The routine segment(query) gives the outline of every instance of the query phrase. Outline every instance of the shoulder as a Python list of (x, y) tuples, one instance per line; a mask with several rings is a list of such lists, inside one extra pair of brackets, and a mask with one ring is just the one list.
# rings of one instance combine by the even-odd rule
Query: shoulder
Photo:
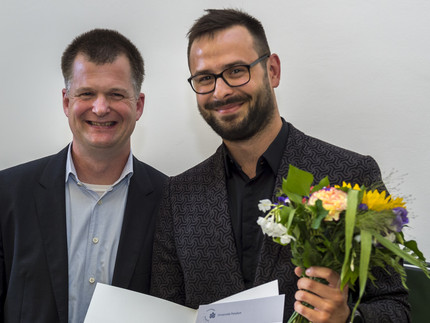
[(149, 191), (153, 191), (161, 193), (168, 179), (167, 175), (153, 167), (139, 160), (133, 156), (133, 175), (130, 183), (131, 187), (136, 187), (143, 192)]
[(171, 176), (171, 181), (176, 182), (197, 182), (212, 181), (215, 176), (217, 178), (224, 175), (224, 150), (223, 146), (220, 146), (213, 155), (212, 155), (198, 164), (183, 172), (175, 176)]
[(162, 179), (167, 179), (167, 175), (155, 168), (139, 160), (135, 157), (133, 155), (133, 167), (136, 172), (137, 170), (138, 175), (148, 174), (151, 177)]
[(381, 182), (381, 177), (379, 167), (377, 163), (371, 156), (358, 153), (332, 144), (305, 134), (289, 124), (289, 136), (284, 156), (291, 164), (314, 174), (317, 181), (325, 176), (329, 176), (331, 183), (340, 183), (343, 181), (354, 182), (360, 184), (369, 185), (377, 182)]
[[(53, 164), (57, 164), (59, 166), (64, 170), (67, 154), (67, 147), (58, 153), (53, 155), (47, 156), (34, 160), (11, 167), (0, 171), (0, 183), (4, 183), (12, 180), (15, 181), (19, 181), (22, 177), (28, 180), (39, 176), (45, 171), (47, 167)], [(53, 169), (50, 170), (53, 171)]]
[(290, 124), (289, 125), (289, 132), (288, 145), (300, 147), (305, 150), (303, 151), (309, 154), (326, 153), (335, 154), (343, 156), (351, 156), (354, 158), (361, 158), (368, 157), (348, 149), (340, 147), (317, 138), (310, 136), (299, 130)]

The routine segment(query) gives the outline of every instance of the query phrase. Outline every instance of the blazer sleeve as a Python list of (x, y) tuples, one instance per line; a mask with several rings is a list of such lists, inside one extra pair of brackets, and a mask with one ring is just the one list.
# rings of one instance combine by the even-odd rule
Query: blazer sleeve
[(152, 268), (152, 275), (150, 294), (154, 296), (158, 297), (184, 305), (185, 301), (184, 279), (182, 269), (176, 252), (174, 222), (171, 205), (170, 194), (171, 179), (169, 179), (165, 188), (158, 216), (155, 233), (154, 240)]
[[(410, 306), (408, 300), (408, 293), (402, 284), (400, 275), (394, 271), (391, 267), (384, 269), (380, 267), (372, 268), (372, 273), (375, 277), (375, 281), (368, 280), (365, 292), (358, 308), (363, 318), (364, 322), (390, 322), (394, 323), (401, 322), (411, 322), (410, 313)], [(374, 185), (378, 190), (387, 190), (383, 182), (378, 164), (371, 156), (365, 156), (364, 162), (367, 166), (367, 170), (363, 175), (363, 183), (368, 186)], [(356, 284), (355, 291), (351, 296), (351, 302), (355, 303), (358, 296), (358, 284)]]

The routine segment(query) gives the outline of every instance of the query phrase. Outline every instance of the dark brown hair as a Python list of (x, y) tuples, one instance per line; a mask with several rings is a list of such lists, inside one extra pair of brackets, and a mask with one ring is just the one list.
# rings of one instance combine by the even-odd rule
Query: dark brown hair
[(106, 29), (95, 29), (80, 35), (73, 40), (64, 51), (61, 61), (61, 66), (67, 92), (69, 90), (72, 79), (73, 64), (78, 54), (83, 54), (90, 62), (101, 65), (114, 62), (118, 55), (125, 54), (129, 61), (131, 69), (133, 87), (135, 91), (135, 95), (139, 95), (144, 76), (144, 64), (143, 59), (139, 51), (131, 41), (117, 31)]
[(192, 45), (195, 40), (203, 36), (213, 37), (216, 32), (219, 31), (224, 30), (237, 25), (245, 27), (253, 37), (255, 50), (260, 56), (270, 52), (270, 50), (263, 26), (260, 21), (248, 14), (240, 10), (234, 9), (206, 9), (207, 13), (195, 21), (195, 22), (187, 34), (189, 42), (187, 51), (188, 61), (189, 63), (190, 50)]

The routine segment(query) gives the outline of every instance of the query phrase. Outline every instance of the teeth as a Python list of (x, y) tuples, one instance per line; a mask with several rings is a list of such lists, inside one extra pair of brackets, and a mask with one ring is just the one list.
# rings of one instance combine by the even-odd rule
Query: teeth
[(105, 126), (105, 127), (109, 126), (113, 126), (114, 124), (114, 122), (98, 122), (90, 121), (90, 124), (94, 126)]

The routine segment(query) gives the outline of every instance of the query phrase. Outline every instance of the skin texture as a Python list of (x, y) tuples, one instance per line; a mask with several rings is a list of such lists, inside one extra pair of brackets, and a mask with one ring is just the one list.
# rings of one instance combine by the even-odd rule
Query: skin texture
[(69, 91), (63, 90), (63, 110), (68, 119), (73, 136), (72, 154), (76, 169), (81, 180), (97, 184), (113, 184), (120, 175), (130, 152), (130, 138), (136, 123), (142, 115), (144, 103), (144, 94), (135, 94), (132, 83), (130, 64), (125, 55), (120, 55), (111, 63), (99, 65), (90, 62), (83, 54), (78, 54), (73, 64), (73, 77)]
[[(223, 139), (225, 144), (244, 172), (251, 178), (255, 177), (257, 161), (276, 137), (282, 125), (274, 91), (280, 82), (280, 60), (276, 54), (272, 54), (269, 58), (251, 68), (251, 78), (250, 82), (240, 87), (230, 87), (220, 77), (217, 81), (215, 91), (208, 94), (196, 94), (199, 111), (203, 117)], [(234, 26), (215, 33), (213, 37), (204, 36), (195, 40), (191, 47), (189, 60), (191, 76), (200, 73), (219, 73), (228, 67), (237, 64), (249, 64), (262, 55), (255, 50), (252, 36), (243, 26)], [(315, 323), (332, 322), (346, 322), (350, 312), (347, 302), (347, 288), (340, 292), (339, 283), (339, 276), (333, 271), (327, 268), (312, 267), (307, 275), (326, 279), (330, 285), (324, 285), (307, 278), (303, 278), (298, 281), (298, 291), (296, 295), (295, 310)], [(313, 305), (314, 310), (303, 306), (300, 301), (305, 301)], [(300, 269), (296, 273), (300, 275)]]

